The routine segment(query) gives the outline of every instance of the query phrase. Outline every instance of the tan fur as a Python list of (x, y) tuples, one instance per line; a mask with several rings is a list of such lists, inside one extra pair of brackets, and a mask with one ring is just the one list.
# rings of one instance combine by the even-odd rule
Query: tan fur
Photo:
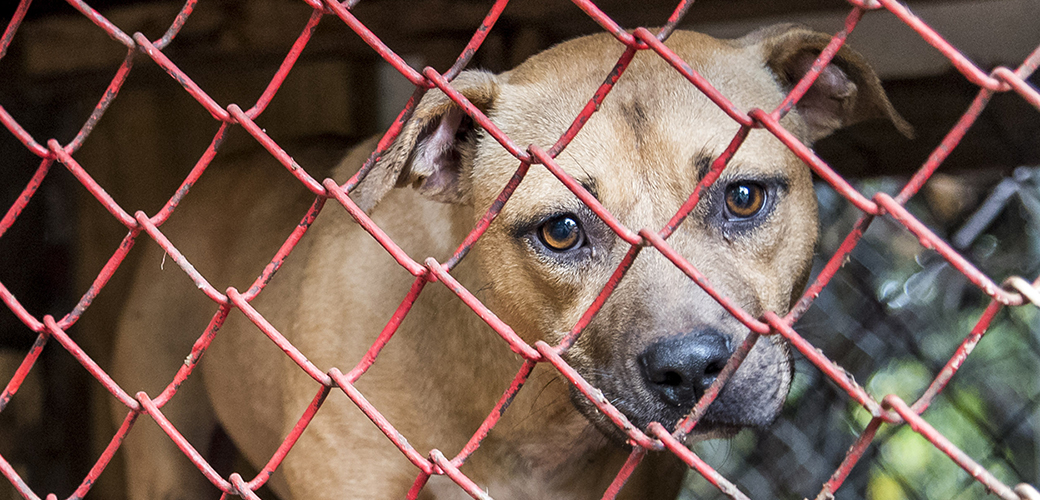
[[(640, 52), (604, 104), (557, 161), (576, 179), (593, 182), (599, 201), (631, 229), (660, 229), (697, 185), (705, 161), (716, 158), (739, 127), (656, 55)], [(755, 129), (710, 192), (668, 242), (750, 314), (786, 311), (805, 282), (816, 236), (816, 208), (809, 170), (769, 133)], [(396, 335), (357, 386), (421, 454), (436, 447), (450, 457), (460, 450), (505, 390), (523, 361), (444, 286), (430, 282)], [(254, 306), (320, 369), (352, 369), (379, 333), (415, 280), (332, 201)], [(557, 342), (586, 309), (629, 247), (592, 218), (581, 219), (591, 248), (584, 258), (567, 261), (538, 247), (538, 239), (518, 230), (554, 213), (586, 213), (578, 200), (542, 167), (535, 165), (491, 228), (452, 274), (528, 341)], [(432, 129), (466, 120), (441, 92), (430, 91), (395, 144), (351, 195), (412, 258), (447, 260), (519, 164), (484, 132), (476, 129), (454, 146), (454, 163), (444, 170)], [(462, 470), (497, 498), (598, 499), (629, 453), (609, 424), (545, 364), (539, 365), (502, 420)], [(238, 312), (232, 312), (199, 369), (164, 411), (197, 448), (204, 451), (218, 422), (252, 464), (262, 467), (317, 393), (318, 386)], [(651, 398), (638, 380), (637, 354), (657, 340), (707, 327), (738, 344), (748, 332), (658, 252), (645, 248), (611, 299), (566, 357), (639, 425), (658, 414), (641, 404)], [(215, 286), (247, 288), (302, 215), (311, 197), (286, 172), (242, 162), (209, 172), (163, 230)], [(518, 144), (551, 147), (604, 78), (624, 48), (605, 33), (566, 42), (501, 75), (466, 71), (452, 83)], [(402, 498), (418, 472), (341, 392), (334, 390), (271, 483), (283, 499)], [(122, 386), (158, 395), (215, 309), (169, 261), (161, 271), (162, 251), (151, 244), (120, 327), (115, 375)], [(759, 31), (739, 41), (722, 41), (691, 32), (675, 32), (667, 44), (743, 109), (771, 109), (781, 102), (790, 75), (775, 75), (787, 66), (776, 55), (820, 50), (819, 35), (791, 26)], [(740, 427), (772, 418), (785, 397), (791, 376), (786, 344), (771, 336), (758, 344), (692, 439), (728, 435)], [(126, 442), (131, 498), (203, 498), (211, 488), (146, 416)], [(807, 142), (860, 119), (884, 115), (902, 126), (873, 75), (859, 58), (845, 49), (841, 63), (854, 82), (838, 102), (839, 113), (809, 124), (795, 111), (782, 122)], [(745, 178), (784, 179), (771, 212), (749, 230), (719, 220), (720, 193), (726, 183)], [(652, 453), (623, 491), (622, 498), (671, 498), (677, 493), (684, 468), (670, 454)], [(342, 183), (375, 147), (371, 141), (358, 147), (330, 175)], [(464, 493), (446, 478), (433, 477), (422, 498), (464, 498)]]

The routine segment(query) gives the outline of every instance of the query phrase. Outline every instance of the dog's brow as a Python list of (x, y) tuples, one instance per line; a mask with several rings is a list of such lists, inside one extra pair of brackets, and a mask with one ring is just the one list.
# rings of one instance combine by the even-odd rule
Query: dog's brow
[(579, 180), (579, 182), (582, 186), (587, 191), (595, 198), (599, 201), (598, 184), (596, 179), (591, 177), (587, 177)]
[(712, 160), (711, 155), (702, 152), (694, 156), (691, 161), (692, 164), (696, 170), (697, 175), (696, 179), (698, 182), (706, 176), (711, 166)]

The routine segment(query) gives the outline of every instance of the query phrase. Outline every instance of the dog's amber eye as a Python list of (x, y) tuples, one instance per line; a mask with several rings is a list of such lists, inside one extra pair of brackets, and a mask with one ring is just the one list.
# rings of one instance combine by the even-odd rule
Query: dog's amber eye
[(746, 219), (752, 217), (758, 213), (764, 205), (766, 196), (765, 190), (761, 185), (750, 183), (736, 183), (729, 185), (726, 189), (725, 198), (727, 211), (730, 216), (734, 218)]
[(583, 240), (583, 234), (580, 226), (578, 222), (574, 217), (565, 215), (551, 219), (543, 224), (539, 230), (539, 236), (543, 244), (555, 251), (565, 251), (579, 246)]

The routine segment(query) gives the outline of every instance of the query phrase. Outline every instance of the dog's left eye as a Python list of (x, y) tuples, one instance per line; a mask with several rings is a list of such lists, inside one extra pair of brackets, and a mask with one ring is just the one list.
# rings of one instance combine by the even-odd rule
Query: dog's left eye
[(539, 238), (546, 247), (554, 251), (561, 252), (577, 248), (584, 242), (584, 234), (579, 223), (575, 217), (570, 215), (563, 215), (549, 220), (542, 224), (538, 231)]
[(727, 186), (725, 194), (726, 212), (729, 219), (748, 219), (758, 214), (762, 209), (765, 204), (766, 196), (766, 191), (764, 187), (755, 183), (734, 183)]

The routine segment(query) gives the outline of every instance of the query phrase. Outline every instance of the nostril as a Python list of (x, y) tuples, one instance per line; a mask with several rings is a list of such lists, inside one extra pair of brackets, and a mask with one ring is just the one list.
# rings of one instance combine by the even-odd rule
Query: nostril
[(728, 354), (725, 359), (721, 359), (714, 362), (708, 365), (705, 369), (705, 375), (711, 376), (713, 378), (717, 376), (723, 370), (726, 365), (728, 361)]
[(638, 358), (648, 389), (659, 396), (665, 403), (679, 407), (691, 407), (714, 381), (726, 364), (732, 352), (728, 338), (716, 332), (697, 332), (661, 340), (648, 347)]
[(679, 386), (683, 384), (683, 377), (677, 371), (667, 371), (660, 374), (657, 378), (657, 380), (651, 380), (651, 382), (662, 385), (669, 386)]
[(717, 377), (728, 362), (728, 357), (726, 359), (713, 363), (706, 367), (704, 372), (703, 387), (697, 397), (699, 398), (715, 381)]

